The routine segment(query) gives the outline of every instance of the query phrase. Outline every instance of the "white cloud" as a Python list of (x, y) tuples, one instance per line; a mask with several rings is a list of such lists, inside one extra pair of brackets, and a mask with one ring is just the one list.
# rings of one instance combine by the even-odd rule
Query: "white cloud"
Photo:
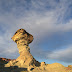
[(70, 62), (71, 64), (72, 60), (72, 45), (69, 46), (65, 49), (61, 49), (53, 51), (52, 53), (48, 55), (48, 58), (51, 59), (55, 59), (61, 61), (68, 62), (69, 63)]
[[(66, 12), (70, 3), (68, 0), (62, 0), (64, 1), (59, 0), (61, 1), (58, 3), (53, 0), (49, 0), (43, 1), (45, 0), (39, 1), (41, 0), (35, 1), (31, 0), (31, 4), (27, 5), (29, 6), (26, 5), (28, 3), (23, 1), (23, 0), (19, 3), (15, 3), (17, 2), (14, 0), (9, 1), (5, 2), (5, 6), (8, 7), (10, 6), (9, 10), (11, 11), (7, 11), (2, 8), (1, 1), (0, 4), (0, 11), (4, 12), (2, 13), (0, 13), (0, 26), (2, 26), (2, 28), (5, 32), (4, 35), (0, 35), (0, 44), (1, 48), (0, 49), (2, 50), (1, 55), (3, 54), (7, 54), (8, 51), (11, 56), (16, 52), (16, 49), (14, 48), (17, 48), (16, 44), (14, 44), (14, 43), (11, 39), (11, 38), (17, 29), (22, 28), (26, 29), (26, 30), (34, 36), (34, 40), (32, 44), (33, 45), (37, 46), (36, 45), (37, 42), (38, 44), (38, 40), (42, 38), (45, 35), (47, 34), (45, 33), (50, 34), (56, 32), (66, 32), (72, 30), (72, 19), (65, 23), (63, 22), (64, 18), (64, 14), (66, 14)], [(27, 7), (30, 7), (30, 10), (26, 10)], [(50, 9), (45, 7), (51, 7)], [(3, 46), (3, 45), (4, 42), (4, 45), (7, 45), (5, 46)], [(26, 6), (21, 6), (23, 5), (26, 4), (24, 5)], [(13, 43), (13, 45), (10, 44)], [(59, 51), (58, 52), (61, 54)], [(56, 55), (55, 52), (54, 54)]]

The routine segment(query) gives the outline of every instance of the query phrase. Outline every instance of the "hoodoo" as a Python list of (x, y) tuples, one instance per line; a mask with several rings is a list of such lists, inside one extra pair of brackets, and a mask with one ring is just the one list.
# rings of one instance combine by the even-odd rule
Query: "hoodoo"
[[(62, 64), (59, 63), (47, 64), (45, 62), (41, 62), (41, 63), (35, 60), (35, 58), (31, 55), (30, 50), (29, 44), (33, 41), (33, 36), (27, 32), (25, 31), (27, 30), (21, 29), (20, 29), (16, 31), (12, 38), (13, 41), (17, 43), (17, 47), (19, 51), (20, 56), (15, 60), (13, 60), (9, 61), (6, 65), (5, 63), (5, 67), (7, 67), (14, 66), (12, 67), (17, 66), (19, 67), (17, 68), (27, 68), (27, 71), (30, 72), (69, 72), (67, 68), (66, 70), (66, 66), (65, 68)], [(68, 68), (72, 68), (72, 66), (68, 66)], [(17, 72), (16, 70), (15, 72)]]
[(11, 39), (15, 42), (17, 43), (17, 47), (19, 51), (20, 56), (15, 60), (13, 60), (9, 61), (6, 65), (5, 63), (5, 67), (15, 66), (22, 67), (29, 67), (29, 66), (33, 67), (37, 66), (36, 67), (40, 65), (40, 63), (39, 62), (35, 60), (35, 58), (31, 55), (30, 50), (29, 44), (33, 41), (33, 36), (27, 32), (25, 31), (27, 30), (22, 29), (18, 29), (20, 30), (17, 30)]

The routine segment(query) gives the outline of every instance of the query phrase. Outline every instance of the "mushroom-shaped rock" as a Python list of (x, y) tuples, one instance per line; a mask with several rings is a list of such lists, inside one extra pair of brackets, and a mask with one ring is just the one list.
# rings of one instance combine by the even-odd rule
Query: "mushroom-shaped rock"
[(30, 52), (30, 49), (28, 45), (33, 41), (33, 36), (27, 32), (25, 31), (27, 30), (21, 29), (20, 29), (16, 31), (12, 38), (13, 41), (17, 43), (17, 48), (18, 46), (20, 56), (15, 60), (17, 61), (11, 61), (5, 65), (5, 67), (12, 66), (25, 67), (31, 66), (35, 67), (36, 66), (40, 66), (40, 63), (34, 59)]
[[(25, 31), (27, 30), (21, 29), (20, 29), (16, 31), (12, 38), (12, 40), (18, 44), (22, 42), (25, 44), (27, 45), (31, 43), (33, 40), (33, 36), (27, 32)], [(24, 43), (26, 41), (28, 43)], [(21, 40), (23, 41), (20, 41)]]

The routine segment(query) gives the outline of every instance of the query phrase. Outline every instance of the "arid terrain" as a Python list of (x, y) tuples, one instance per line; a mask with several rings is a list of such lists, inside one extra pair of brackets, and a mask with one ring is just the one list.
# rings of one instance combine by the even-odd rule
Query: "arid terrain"
[(41, 63), (34, 58), (30, 52), (30, 48), (29, 45), (33, 40), (33, 36), (27, 32), (23, 29), (20, 29), (16, 31), (12, 38), (12, 39), (17, 45), (18, 50), (19, 48), (19, 52), (20, 56), (16, 59), (12, 59), (14, 60), (4, 58), (0, 58), (0, 72), (72, 72), (72, 65), (70, 65), (67, 67), (66, 67), (61, 64), (57, 63), (49, 64), (44, 63), (46, 62), (41, 62)]
[[(11, 59), (1, 58), (0, 59), (0, 72), (28, 72), (27, 68), (18, 68), (17, 66), (5, 67), (3, 66), (6, 64), (10, 61), (11, 61)], [(67, 68), (66, 66), (65, 69), (65, 71), (64, 70), (64, 69), (54, 68), (47, 68), (50, 70), (46, 71), (43, 70), (43, 71), (42, 70), (42, 68), (40, 66), (38, 69), (38, 67), (34, 70), (30, 72), (40, 72), (38, 71), (39, 69), (40, 71), (41, 72), (42, 71), (42, 72), (72, 72), (72, 66), (70, 64)]]

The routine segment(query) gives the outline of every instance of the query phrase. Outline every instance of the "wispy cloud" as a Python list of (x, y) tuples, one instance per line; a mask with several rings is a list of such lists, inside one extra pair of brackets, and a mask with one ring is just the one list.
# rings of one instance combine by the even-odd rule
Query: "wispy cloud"
[[(29, 0), (20, 0), (22, 1), (18, 0), (0, 0), (0, 25), (1, 29), (0, 34), (0, 46), (1, 46), (0, 48), (2, 51), (0, 54), (1, 55), (7, 54), (8, 51), (11, 56), (16, 53), (13, 52), (16, 52), (16, 48), (17, 48), (16, 44), (14, 44), (14, 43), (11, 39), (11, 38), (17, 29), (22, 28), (26, 29), (26, 30), (34, 36), (34, 40), (32, 44), (31, 43), (32, 47), (31, 45), (32, 49), (30, 50), (32, 51), (36, 50), (34, 49), (35, 46), (35, 48), (39, 46), (37, 46), (37, 45), (40, 39), (44, 37), (42, 36), (51, 35), (53, 33), (58, 32), (62, 33), (63, 32), (67, 32), (72, 30), (72, 19), (70, 18), (66, 20), (67, 17), (70, 16), (69, 14), (71, 11), (70, 7), (72, 2), (72, 0), (68, 1), (69, 0), (44, 0), (46, 1), (42, 0), (35, 0), (37, 1)], [(50, 59), (53, 54), (55, 55), (57, 54), (50, 52), (48, 52), (52, 55), (49, 57)], [(66, 61), (67, 60), (60, 59), (59, 58), (60, 56), (57, 58), (60, 60)], [(46, 53), (44, 52), (43, 54), (45, 54), (44, 56), (48, 55), (47, 54), (47, 51)], [(64, 51), (60, 51), (63, 53), (67, 50), (62, 50)], [(69, 52), (66, 53), (66, 51), (65, 54), (68, 55), (69, 55)], [(42, 55), (42, 52), (44, 51), (38, 50), (41, 51), (41, 55)], [(65, 55), (63, 57), (67, 58)], [(59, 54), (60, 55), (60, 53), (58, 50)], [(13, 45), (10, 44), (12, 43)], [(37, 50), (38, 49), (40, 48), (37, 48)], [(72, 60), (71, 57), (70, 59)], [(33, 49), (35, 50), (31, 50)], [(70, 51), (72, 51), (71, 49)]]
[(72, 56), (71, 58), (72, 52), (72, 44), (70, 47), (69, 45), (66, 49), (56, 50), (52, 52), (54, 53), (49, 54), (48, 57), (50, 59), (55, 59), (61, 61), (67, 62), (70, 63), (68, 62), (72, 63)]

